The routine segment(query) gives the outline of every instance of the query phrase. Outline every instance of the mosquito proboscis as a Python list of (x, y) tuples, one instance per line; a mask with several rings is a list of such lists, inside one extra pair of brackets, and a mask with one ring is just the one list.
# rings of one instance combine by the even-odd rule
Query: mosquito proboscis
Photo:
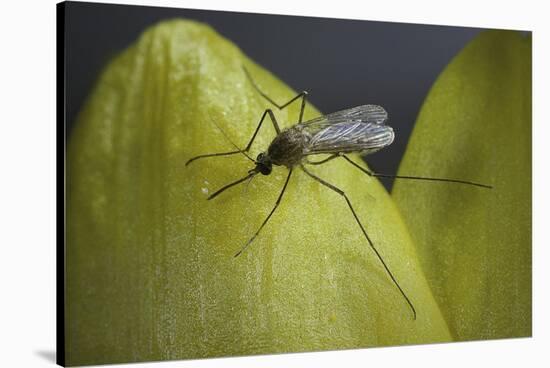
[[(492, 188), (491, 186), (475, 182), (455, 179), (381, 174), (371, 171), (350, 159), (347, 154), (354, 152), (366, 155), (377, 151), (391, 144), (395, 136), (393, 129), (387, 125), (388, 115), (383, 107), (376, 105), (362, 105), (315, 118), (304, 122), (303, 117), (308, 93), (304, 90), (282, 105), (278, 104), (260, 89), (251, 76), (247, 69), (243, 67), (244, 73), (256, 91), (271, 104), (281, 111), (295, 101), (301, 100), (301, 105), (298, 122), (292, 126), (281, 130), (272, 109), (265, 109), (253, 134), (245, 149), (241, 149), (230, 141), (236, 150), (226, 152), (205, 154), (193, 157), (186, 162), (186, 166), (196, 160), (201, 158), (242, 154), (255, 164), (255, 167), (249, 170), (247, 175), (222, 187), (206, 199), (211, 200), (226, 190), (250, 179), (258, 174), (269, 175), (272, 171), (273, 166), (285, 166), (288, 170), (288, 174), (274, 206), (255, 233), (235, 255), (236, 257), (243, 253), (254, 240), (272, 216), (282, 200), (284, 194), (294, 169), (299, 168), (314, 180), (343, 197), (361, 231), (386, 272), (409, 306), (416, 321), (417, 314), (414, 305), (399, 284), (373, 243), (361, 222), (349, 198), (344, 191), (309, 171), (305, 165), (320, 165), (337, 158), (341, 158), (367, 175), (372, 177), (445, 182), (462, 184), (484, 188)], [(266, 117), (270, 118), (276, 133), (267, 150), (261, 153), (254, 159), (247, 155)], [(311, 161), (309, 157), (320, 154), (330, 154), (327, 158), (317, 161)]]

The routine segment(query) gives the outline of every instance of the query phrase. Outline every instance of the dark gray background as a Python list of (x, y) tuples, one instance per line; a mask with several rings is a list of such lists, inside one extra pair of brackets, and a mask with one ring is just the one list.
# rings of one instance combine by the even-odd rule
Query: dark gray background
[[(66, 89), (67, 133), (69, 137), (76, 116), (103, 66), (117, 53), (132, 43), (145, 28), (161, 20), (179, 17), (190, 18), (208, 23), (220, 33), (234, 42), (249, 56), (275, 74), (296, 90), (307, 90), (311, 102), (324, 113), (364, 104), (380, 104), (389, 112), (389, 123), (396, 131), (396, 141), (389, 147), (366, 158), (372, 169), (382, 173), (395, 174), (420, 107), (434, 81), (449, 61), (481, 30), (470, 28), (349, 20), (224, 12), (105, 4), (66, 2)], [(391, 180), (386, 180), (385, 187), (391, 188)]]

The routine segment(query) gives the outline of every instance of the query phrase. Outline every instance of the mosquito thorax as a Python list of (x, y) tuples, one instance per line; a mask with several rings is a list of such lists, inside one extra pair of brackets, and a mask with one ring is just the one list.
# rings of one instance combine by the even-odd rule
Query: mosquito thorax
[(272, 163), (270, 157), (264, 153), (260, 153), (257, 157), (256, 162), (256, 166), (255, 170), (260, 173), (264, 175), (268, 175), (271, 173), (272, 169)]

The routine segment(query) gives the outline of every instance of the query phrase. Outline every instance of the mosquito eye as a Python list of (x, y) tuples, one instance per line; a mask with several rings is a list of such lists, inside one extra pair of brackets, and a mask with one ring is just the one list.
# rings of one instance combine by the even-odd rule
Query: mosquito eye
[(259, 169), (261, 174), (265, 175), (269, 175), (271, 173), (272, 169), (273, 168), (269, 165), (261, 164), (263, 165), (259, 165)]

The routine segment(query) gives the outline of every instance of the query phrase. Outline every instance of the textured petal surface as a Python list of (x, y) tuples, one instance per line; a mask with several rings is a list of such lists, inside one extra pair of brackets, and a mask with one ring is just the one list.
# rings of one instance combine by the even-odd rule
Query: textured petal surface
[[(186, 159), (204, 153), (234, 150), (216, 124), (241, 148), (248, 142), (267, 103), (252, 88), (240, 66), (246, 65), (258, 84), (276, 101), (287, 101), (296, 93), (246, 58), (238, 48), (203, 24), (178, 20), (161, 23), (145, 32), (134, 45), (122, 53), (105, 69), (80, 116), (68, 146), (67, 289), (67, 363), (80, 364), (190, 358), (333, 349), (449, 341), (450, 334), (419, 265), (412, 242), (389, 195), (379, 183), (339, 159), (311, 170), (346, 191), (380, 252), (418, 309), (418, 319), (413, 322), (410, 310), (368, 246), (343, 199), (296, 169), (280, 206), (264, 230), (241, 257), (233, 257), (257, 229), (276, 201), (288, 171), (277, 166), (270, 176), (258, 176), (250, 183), (235, 187), (211, 201), (205, 199), (218, 188), (245, 175), (251, 164), (243, 155), (199, 160), (185, 168)], [(253, 157), (266, 148), (275, 132), (267, 121), (252, 148)], [(298, 103), (287, 111), (275, 112), (282, 126), (292, 125), (298, 115)], [(304, 117), (312, 118), (320, 114), (309, 106)]]
[(531, 174), (531, 38), (516, 32), (488, 31), (477, 37), (450, 63), (436, 82), (423, 106), (399, 171), (400, 175), (419, 175), (465, 179), (493, 185), (491, 190), (445, 183), (396, 181), (392, 195), (405, 218), (419, 252), (422, 265), (454, 338), (461, 340), (531, 336)]

